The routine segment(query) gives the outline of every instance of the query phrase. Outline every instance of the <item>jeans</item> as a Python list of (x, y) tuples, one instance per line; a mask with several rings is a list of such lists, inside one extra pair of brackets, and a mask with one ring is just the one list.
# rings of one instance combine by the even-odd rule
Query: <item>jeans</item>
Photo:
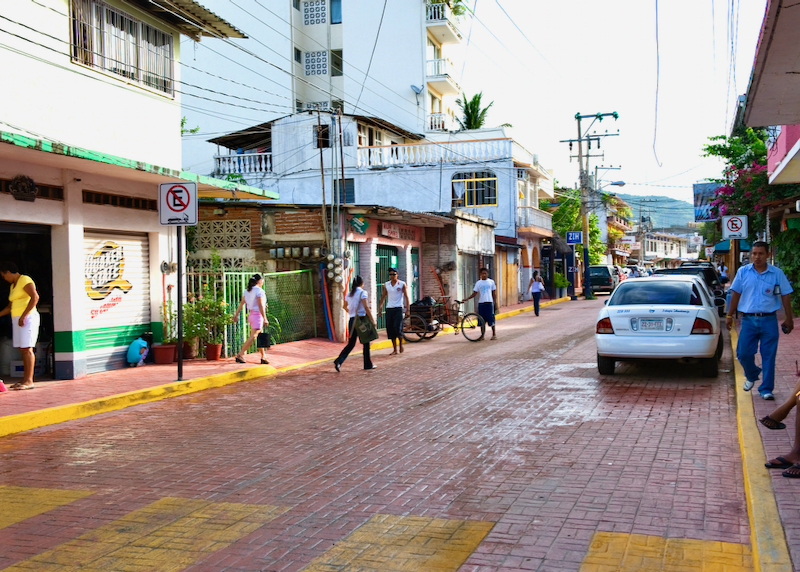
[(541, 292), (533, 292), (532, 294), (533, 298), (533, 302), (534, 310), (536, 316), (540, 316), (539, 315)]
[[(778, 321), (776, 314), (764, 316), (742, 315), (741, 327), (737, 347), (737, 357), (744, 370), (747, 381), (757, 381), (759, 373), (763, 371), (762, 382), (758, 389), (759, 393), (772, 392), (774, 388), (775, 364), (779, 335)], [(760, 342), (760, 349), (762, 369), (755, 365), (755, 355), (759, 348)]]
[[(347, 346), (342, 351), (337, 358), (334, 363), (343, 364), (348, 355), (354, 348), (358, 339), (357, 331), (354, 327), (355, 318), (350, 318), (348, 329), (350, 334)], [(368, 343), (363, 344), (363, 357), (364, 369), (371, 369), (373, 365), (370, 358), (370, 344)]]

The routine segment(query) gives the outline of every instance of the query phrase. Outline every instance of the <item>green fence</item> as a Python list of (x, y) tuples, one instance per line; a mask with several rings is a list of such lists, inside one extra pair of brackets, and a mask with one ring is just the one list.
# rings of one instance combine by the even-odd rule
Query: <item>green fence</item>
[[(313, 293), (313, 278), (311, 269), (283, 272), (262, 274), (264, 281), (263, 287), (267, 298), (267, 315), (272, 344), (276, 344), (317, 337), (316, 304)], [(215, 292), (222, 296), (233, 310), (238, 306), (253, 271), (224, 271), (220, 272), (187, 272), (187, 291), (199, 293), (203, 285), (207, 285)], [(241, 312), (238, 321), (226, 327), (224, 355), (231, 356), (237, 353), (250, 333), (246, 310)], [(255, 351), (255, 347), (251, 345), (251, 351)]]

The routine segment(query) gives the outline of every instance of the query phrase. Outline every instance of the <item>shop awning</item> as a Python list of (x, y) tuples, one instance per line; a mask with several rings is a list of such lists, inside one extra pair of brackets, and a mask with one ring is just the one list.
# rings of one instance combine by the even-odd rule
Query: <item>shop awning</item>
[[(715, 252), (720, 253), (726, 253), (730, 251), (730, 240), (725, 240), (716, 244), (714, 247)], [(750, 251), (751, 245), (747, 241), (739, 239), (739, 247), (740, 251)]]
[(196, 182), (198, 186), (198, 193), (201, 198), (222, 198), (277, 199), (279, 195), (275, 192), (180, 170), (172, 169), (87, 149), (60, 144), (49, 140), (37, 139), (16, 133), (0, 131), (0, 152), (6, 158), (24, 163), (47, 166), (59, 169), (67, 169), (111, 177), (141, 183), (151, 183), (153, 198), (158, 197), (158, 185), (162, 183), (186, 181)]
[(455, 224), (455, 220), (451, 218), (432, 213), (414, 212), (387, 206), (360, 206), (348, 208), (349, 214), (362, 214), (376, 219), (389, 221), (413, 226), (441, 228), (445, 226)]

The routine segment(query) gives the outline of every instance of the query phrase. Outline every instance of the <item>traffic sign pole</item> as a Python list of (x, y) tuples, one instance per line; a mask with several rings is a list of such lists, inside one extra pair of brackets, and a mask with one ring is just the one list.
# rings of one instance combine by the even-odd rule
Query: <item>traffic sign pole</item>
[(177, 381), (183, 381), (183, 354), (182, 350), (183, 342), (183, 282), (182, 278), (183, 272), (182, 232), (183, 226), (176, 226), (177, 236), (176, 240), (177, 252), (177, 263), (178, 267), (177, 284), (178, 299), (177, 308), (178, 335), (177, 348)]

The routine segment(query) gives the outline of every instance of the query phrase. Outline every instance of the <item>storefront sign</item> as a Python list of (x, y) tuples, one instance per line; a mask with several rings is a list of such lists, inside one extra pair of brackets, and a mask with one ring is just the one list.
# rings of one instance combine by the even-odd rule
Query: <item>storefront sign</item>
[(408, 226), (394, 223), (382, 222), (381, 227), (380, 234), (387, 237), (405, 240), (416, 241), (417, 239), (416, 227)]
[(97, 300), (102, 300), (109, 296), (114, 289), (118, 288), (124, 292), (128, 292), (132, 287), (131, 283), (123, 278), (125, 259), (122, 246), (112, 241), (107, 241), (93, 254), (86, 256), (84, 269), (85, 277), (85, 288), (90, 299)]
[(618, 243), (625, 244), (633, 244), (635, 241), (637, 239), (633, 236), (623, 236), (618, 239)]
[(363, 216), (359, 215), (351, 218), (349, 222), (350, 226), (359, 234), (365, 234), (369, 226), (369, 222)]

